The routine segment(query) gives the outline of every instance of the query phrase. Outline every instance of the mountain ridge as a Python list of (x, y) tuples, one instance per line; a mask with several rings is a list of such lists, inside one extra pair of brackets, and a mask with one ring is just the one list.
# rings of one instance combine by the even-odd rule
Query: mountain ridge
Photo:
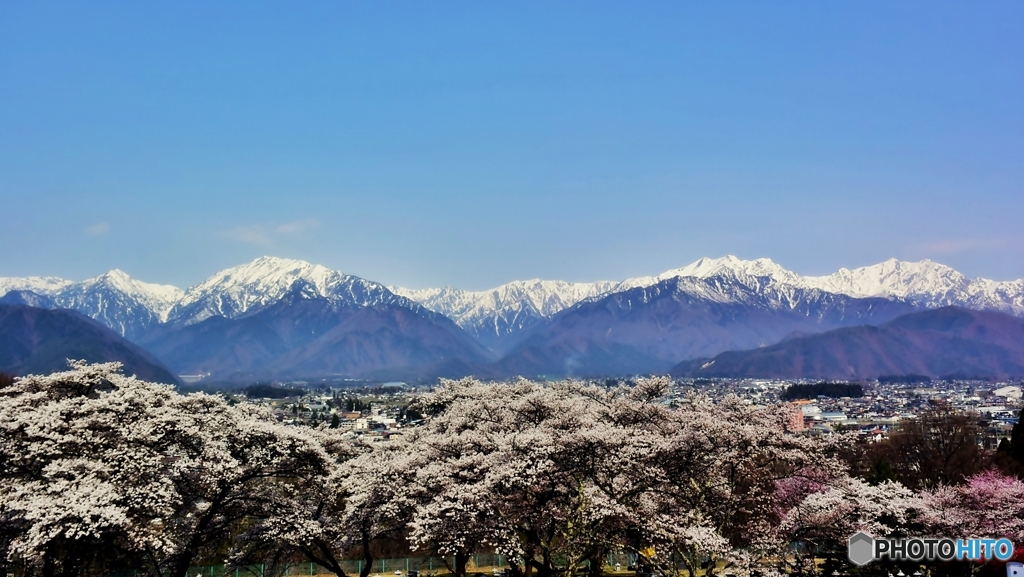
[(1024, 376), (1024, 319), (996, 311), (979, 311), (950, 306), (906, 314), (876, 326), (864, 325), (842, 328), (818, 334), (793, 337), (764, 348), (728, 351), (709, 358), (699, 358), (681, 362), (671, 369), (670, 374), (679, 377), (759, 378), (817, 378), (852, 380), (876, 378), (887, 375), (925, 375), (938, 378), (956, 376), (963, 378), (1014, 377)]
[[(792, 335), (819, 333), (858, 323), (882, 323), (913, 310), (938, 308), (952, 304), (978, 310), (996, 310), (1024, 316), (1024, 281), (972, 280), (951, 268), (931, 261), (908, 262), (893, 260), (823, 276), (802, 276), (766, 258), (745, 260), (729, 255), (716, 259), (706, 258), (653, 276), (587, 283), (535, 279), (515, 281), (484, 291), (392, 287), (305, 261), (265, 256), (220, 271), (187, 290), (141, 282), (116, 269), (78, 283), (54, 277), (0, 278), (1, 301), (77, 310), (136, 342), (154, 348), (170, 367), (191, 373), (251, 374), (262, 369), (282, 376), (315, 366), (324, 371), (351, 375), (388, 374), (385, 358), (405, 368), (389, 374), (428, 375), (435, 361), (451, 376), (470, 369), (481, 375), (543, 374), (584, 375), (666, 371), (684, 359), (713, 356), (726, 351), (773, 344)], [(319, 364), (305, 342), (291, 340), (288, 322), (324, 333), (339, 325), (336, 341), (317, 344), (329, 360)], [(304, 316), (311, 303), (335, 325), (311, 324)], [(194, 342), (222, 352), (227, 360), (219, 364), (188, 344)], [(272, 370), (272, 358), (296, 370)], [(189, 356), (173, 351), (176, 345), (192, 351)]]
[(410, 301), (446, 316), (475, 335), (490, 326), (495, 334), (521, 329), (541, 318), (547, 318), (583, 300), (656, 283), (674, 277), (707, 278), (711, 276), (766, 277), (801, 288), (813, 288), (860, 298), (877, 297), (903, 300), (929, 308), (952, 305), (984, 310), (998, 310), (1019, 316), (1024, 315), (1024, 279), (997, 281), (984, 278), (971, 279), (949, 267), (926, 259), (918, 262), (892, 260), (853, 269), (842, 268), (826, 276), (802, 276), (766, 258), (745, 260), (729, 255), (719, 258), (701, 258), (688, 265), (651, 276), (632, 277), (621, 281), (576, 282), (538, 279), (512, 281), (490, 289), (473, 291), (452, 287), (417, 289), (389, 286), (304, 261), (265, 256), (215, 273), (189, 290), (139, 281), (117, 269), (80, 282), (53, 277), (0, 277), (0, 297), (11, 290), (25, 290), (53, 298), (58, 307), (74, 309), (101, 320), (124, 334), (122, 323), (106, 317), (83, 299), (83, 295), (100, 287), (121, 291), (149, 312), (156, 322), (197, 322), (217, 314), (231, 317), (272, 303), (300, 279), (311, 282), (323, 296), (369, 303)]
[(46, 373), (66, 369), (68, 359), (101, 362), (117, 361), (123, 364), (125, 374), (133, 374), (143, 379), (172, 384), (178, 383), (176, 377), (147, 351), (130, 342), (99, 322), (69, 309), (53, 310), (17, 304), (0, 304), (0, 371), (21, 375)]

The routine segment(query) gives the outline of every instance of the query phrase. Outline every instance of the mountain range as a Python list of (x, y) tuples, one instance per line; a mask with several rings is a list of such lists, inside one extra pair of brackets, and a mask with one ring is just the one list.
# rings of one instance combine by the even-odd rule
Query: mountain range
[(771, 346), (749, 350), (724, 352), (714, 357), (685, 361), (672, 368), (671, 374), (683, 377), (821, 378), (843, 380), (857, 380), (899, 375), (920, 375), (943, 378), (976, 378), (1024, 376), (1024, 319), (989, 311), (976, 311), (955, 307), (943, 307), (904, 315), (878, 326), (863, 325), (787, 339)]
[(79, 283), (52, 277), (0, 278), (0, 302), (50, 309), (72, 309), (92, 318), (152, 353), (178, 374), (212, 374), (214, 379), (292, 378), (318, 376), (413, 379), (474, 374), (485, 377), (591, 375), (619, 375), (667, 371), (678, 363), (731, 351), (772, 346), (788, 338), (860, 326), (879, 326), (912, 312), (952, 306), (1024, 317), (1024, 281), (970, 279), (950, 267), (929, 261), (909, 262), (895, 260), (818, 277), (797, 275), (768, 259), (744, 260), (731, 256), (701, 260), (654, 276), (586, 283), (534, 279), (513, 282), (482, 292), (451, 287), (422, 289), (392, 287), (303, 261), (266, 257), (219, 272), (188, 290), (137, 281), (118, 269)]

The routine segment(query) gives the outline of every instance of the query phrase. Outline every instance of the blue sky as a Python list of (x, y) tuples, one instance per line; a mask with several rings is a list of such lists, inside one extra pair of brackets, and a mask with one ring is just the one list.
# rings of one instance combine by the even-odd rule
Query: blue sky
[(967, 274), (1004, 280), (1024, 276), (1024, 2), (856, 2), (234, 3), (0, 3), (0, 243), (0, 276), (55, 275), (78, 280), (117, 267), (142, 280), (187, 286), (222, 268), (265, 254), (305, 259), (390, 284), (484, 288), (517, 278), (612, 279), (655, 273), (707, 256), (769, 257), (802, 274), (821, 274), (893, 258), (943, 261)]

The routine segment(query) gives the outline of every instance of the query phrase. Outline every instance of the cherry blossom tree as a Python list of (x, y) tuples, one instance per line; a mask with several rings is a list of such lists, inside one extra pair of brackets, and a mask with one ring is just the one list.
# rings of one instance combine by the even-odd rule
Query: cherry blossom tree
[(847, 568), (847, 540), (860, 530), (876, 537), (884, 537), (906, 535), (914, 529), (919, 520), (923, 504), (917, 495), (899, 483), (887, 481), (874, 486), (858, 478), (842, 475), (833, 479), (793, 483), (791, 479), (779, 484), (779, 503), (783, 508), (795, 498), (799, 501), (783, 513), (779, 529), (789, 542), (801, 544), (794, 552), (799, 566), (814, 572), (813, 557), (828, 559), (828, 569)]
[(483, 385), (469, 380), (451, 382), (423, 402), (425, 411), (433, 416), (421, 445), (427, 456), (422, 485), (436, 488), (418, 509), (411, 537), (418, 543), (444, 543), (453, 553), (470, 544), (489, 544), (526, 562), (515, 570), (545, 576), (574, 570), (588, 561), (598, 571), (601, 556), (609, 550), (631, 549), (664, 575), (676, 575), (679, 562), (692, 575), (717, 558), (750, 559), (750, 553), (731, 555), (739, 548), (758, 551), (779, 545), (776, 534), (775, 481), (806, 470), (837, 471), (842, 468), (829, 441), (785, 433), (784, 416), (777, 410), (749, 406), (732, 397), (718, 404), (705, 397), (692, 396), (675, 409), (656, 401), (667, 389), (666, 379), (640, 379), (634, 387), (602, 389), (571, 382), (543, 385), (525, 382)]
[(339, 480), (340, 491), (346, 497), (345, 508), (337, 517), (337, 523), (330, 534), (339, 550), (357, 550), (363, 561), (360, 577), (368, 577), (374, 561), (373, 544), (383, 540), (402, 538), (412, 517), (414, 504), (410, 497), (411, 479), (420, 463), (418, 453), (415, 449), (415, 438), (397, 434), (392, 440), (374, 445), (371, 450), (345, 464)]
[(922, 494), (923, 513), (922, 518), (926, 532), (935, 535), (955, 537), (978, 537), (1007, 538), (1018, 544), (1024, 543), (1024, 482), (1015, 477), (1005, 475), (995, 470), (989, 470), (967, 478), (966, 483), (958, 486), (944, 485)]
[(550, 577), (573, 574), (586, 566), (597, 577), (606, 552), (629, 551), (662, 577), (695, 576), (726, 565), (736, 575), (767, 570), (767, 560), (790, 560), (786, 546), (799, 542), (835, 561), (850, 534), (862, 529), (878, 536), (926, 529), (936, 533), (971, 531), (1024, 541), (1024, 482), (992, 472), (969, 477), (965, 486), (942, 486), (919, 495), (894, 482), (873, 485), (849, 475), (841, 458), (851, 439), (842, 435), (819, 437), (786, 432), (786, 411), (728, 397), (717, 402), (697, 393), (667, 402), (668, 379), (644, 377), (626, 386), (602, 387), (571, 381), (543, 384), (524, 381), (483, 384), (471, 379), (446, 382), (414, 407), (426, 416), (425, 424), (372, 446), (354, 444), (352, 434), (338, 429), (282, 426), (265, 409), (249, 404), (231, 406), (217, 395), (179, 395), (170, 387), (123, 376), (117, 363), (94, 365), (75, 362), (69, 371), (0, 383), (0, 542), (7, 560), (47, 576), (62, 573), (105, 574), (109, 568), (131, 566), (155, 575), (182, 576), (195, 561), (243, 562), (302, 556), (344, 577), (342, 560), (354, 554), (365, 560), (361, 577), (370, 575), (376, 546), (402, 540), (414, 549), (443, 556), (456, 577), (464, 577), (472, 554), (493, 551), (507, 555), (516, 577)]
[(702, 395), (690, 395), (677, 409), (665, 411), (660, 427), (661, 435), (658, 446), (648, 456), (647, 467), (657, 472), (656, 483), (651, 486), (651, 510), (643, 516), (651, 520), (644, 536), (657, 554), (650, 560), (655, 569), (666, 575), (674, 574), (676, 564), (680, 562), (690, 575), (721, 562), (734, 565), (734, 571), (749, 570), (749, 563), (766, 554), (774, 554), (786, 542), (778, 532), (777, 482), (786, 479), (812, 480), (836, 476), (843, 468), (837, 454), (846, 441), (842, 437), (825, 438), (797, 435), (786, 432), (785, 415), (778, 407), (756, 407), (731, 396), (717, 403)]
[(37, 568), (44, 574), (111, 564), (107, 554), (160, 575), (183, 576), (195, 560), (233, 546), (229, 538), (242, 532), (245, 526), (272, 515), (283, 496), (295, 493), (295, 486), (324, 471), (331, 458), (319, 441), (304, 430), (279, 426), (266, 411), (251, 405), (229, 406), (222, 398), (203, 394), (181, 396), (168, 386), (150, 383), (122, 375), (118, 363), (90, 365), (74, 361), (67, 372), (21, 378), (0, 390), (0, 520), (11, 533), (7, 557)]

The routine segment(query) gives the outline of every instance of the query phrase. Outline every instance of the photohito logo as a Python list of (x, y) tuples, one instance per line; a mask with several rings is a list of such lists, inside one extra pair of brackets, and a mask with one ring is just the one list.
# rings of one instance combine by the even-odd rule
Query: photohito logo
[(875, 560), (886, 558), (896, 561), (919, 561), (923, 560), (936, 561), (967, 560), (973, 561), (992, 560), (1006, 561), (1012, 557), (1014, 552), (1014, 544), (1008, 539), (991, 539), (907, 538), (876, 539), (864, 532), (859, 532), (850, 537), (848, 544), (848, 556), (851, 562), (861, 567)]

